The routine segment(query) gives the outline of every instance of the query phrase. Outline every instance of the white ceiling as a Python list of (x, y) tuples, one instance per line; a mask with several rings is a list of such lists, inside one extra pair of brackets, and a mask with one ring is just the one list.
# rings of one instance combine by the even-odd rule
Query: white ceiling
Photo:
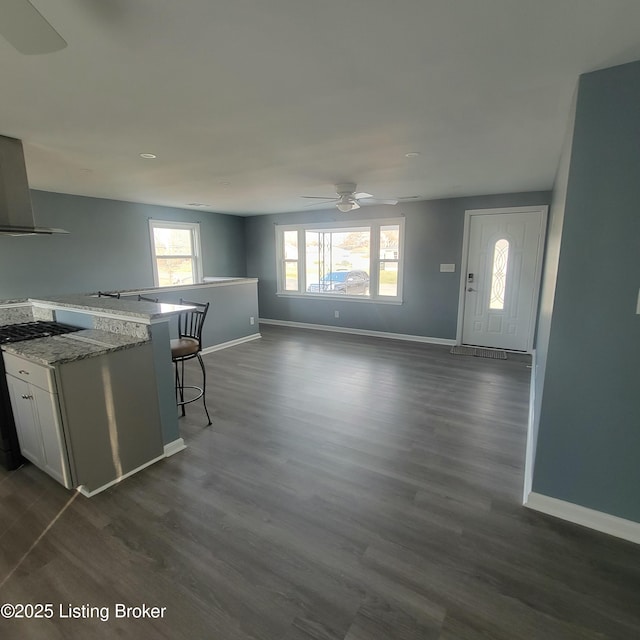
[[(308, 203), (300, 195), (332, 195), (335, 182), (357, 182), (358, 189), (382, 198), (418, 196), (422, 199), (551, 188), (578, 74), (640, 58), (640, 1), (634, 0), (207, 0), (31, 0), (69, 44), (64, 50), (47, 55), (23, 56), (0, 37), (0, 134), (24, 140), (30, 185), (36, 189), (181, 207), (193, 202), (207, 203), (206, 210), (244, 215), (299, 210)], [(158, 155), (154, 161), (139, 158), (141, 151)], [(407, 152), (420, 152), (418, 158), (405, 158)]]

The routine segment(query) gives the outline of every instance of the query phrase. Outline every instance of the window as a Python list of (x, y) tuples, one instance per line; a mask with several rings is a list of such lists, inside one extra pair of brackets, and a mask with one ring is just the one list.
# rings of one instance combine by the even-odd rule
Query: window
[(276, 241), (278, 265), (278, 295), (302, 295), (312, 297), (347, 297), (360, 300), (401, 301), (402, 250), (404, 218), (377, 220), (356, 223), (352, 222), (319, 224), (276, 225)]
[(399, 256), (400, 232), (399, 225), (385, 225), (380, 227), (380, 235), (379, 244), (380, 248), (379, 269), (379, 294), (389, 296), (398, 296)]
[(298, 291), (298, 235), (297, 231), (285, 231), (283, 235), (284, 239), (284, 289), (287, 291)]
[(503, 238), (497, 241), (494, 246), (491, 287), (490, 302), (489, 308), (493, 310), (503, 310), (504, 308), (509, 249), (509, 241)]
[(156, 286), (167, 286), (198, 283), (202, 281), (202, 270), (199, 227), (199, 223), (182, 223), (157, 220), (149, 220), (154, 276), (154, 282)]

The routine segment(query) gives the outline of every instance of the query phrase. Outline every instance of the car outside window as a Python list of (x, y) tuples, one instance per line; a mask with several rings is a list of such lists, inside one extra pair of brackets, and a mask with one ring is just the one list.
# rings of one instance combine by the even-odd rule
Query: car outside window
[(344, 271), (331, 272), (325, 276), (318, 282), (309, 284), (306, 290), (310, 293), (335, 293), (347, 295), (363, 295), (365, 296), (369, 294), (369, 278), (366, 273), (359, 271)]

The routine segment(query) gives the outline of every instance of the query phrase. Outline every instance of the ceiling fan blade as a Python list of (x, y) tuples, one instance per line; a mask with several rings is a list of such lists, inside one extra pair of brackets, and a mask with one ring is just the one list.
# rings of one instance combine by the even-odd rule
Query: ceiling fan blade
[(392, 205), (398, 205), (398, 199), (380, 199), (371, 197), (373, 198), (367, 198), (359, 202), (362, 205), (377, 205), (381, 204)]
[(358, 192), (360, 193), (355, 193), (354, 196), (356, 199), (360, 199), (369, 198), (373, 197), (373, 195), (365, 192)]
[(50, 53), (66, 48), (67, 43), (31, 3), (27, 0), (1, 0), (0, 5), (0, 34), (21, 53), (31, 55)]
[(315, 206), (329, 204), (335, 204), (336, 200), (332, 199), (333, 200), (326, 200), (307, 204), (305, 207)]
[(324, 197), (314, 196), (299, 196), (306, 199), (317, 199), (329, 201), (336, 201), (340, 198), (333, 198), (325, 196)]

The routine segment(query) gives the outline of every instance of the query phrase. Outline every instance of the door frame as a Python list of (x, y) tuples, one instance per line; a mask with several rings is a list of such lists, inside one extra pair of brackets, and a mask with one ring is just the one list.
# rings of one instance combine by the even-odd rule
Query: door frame
[(512, 207), (485, 209), (473, 209), (465, 211), (464, 230), (461, 262), (456, 344), (462, 346), (462, 338), (467, 285), (466, 278), (467, 273), (470, 229), (472, 216), (503, 214), (514, 214), (541, 213), (541, 227), (538, 242), (538, 252), (535, 271), (534, 296), (531, 312), (530, 325), (530, 332), (527, 342), (527, 353), (533, 353), (535, 330), (537, 325), (535, 321), (538, 311), (545, 243), (546, 237), (548, 213), (548, 205), (536, 205), (538, 206)]

